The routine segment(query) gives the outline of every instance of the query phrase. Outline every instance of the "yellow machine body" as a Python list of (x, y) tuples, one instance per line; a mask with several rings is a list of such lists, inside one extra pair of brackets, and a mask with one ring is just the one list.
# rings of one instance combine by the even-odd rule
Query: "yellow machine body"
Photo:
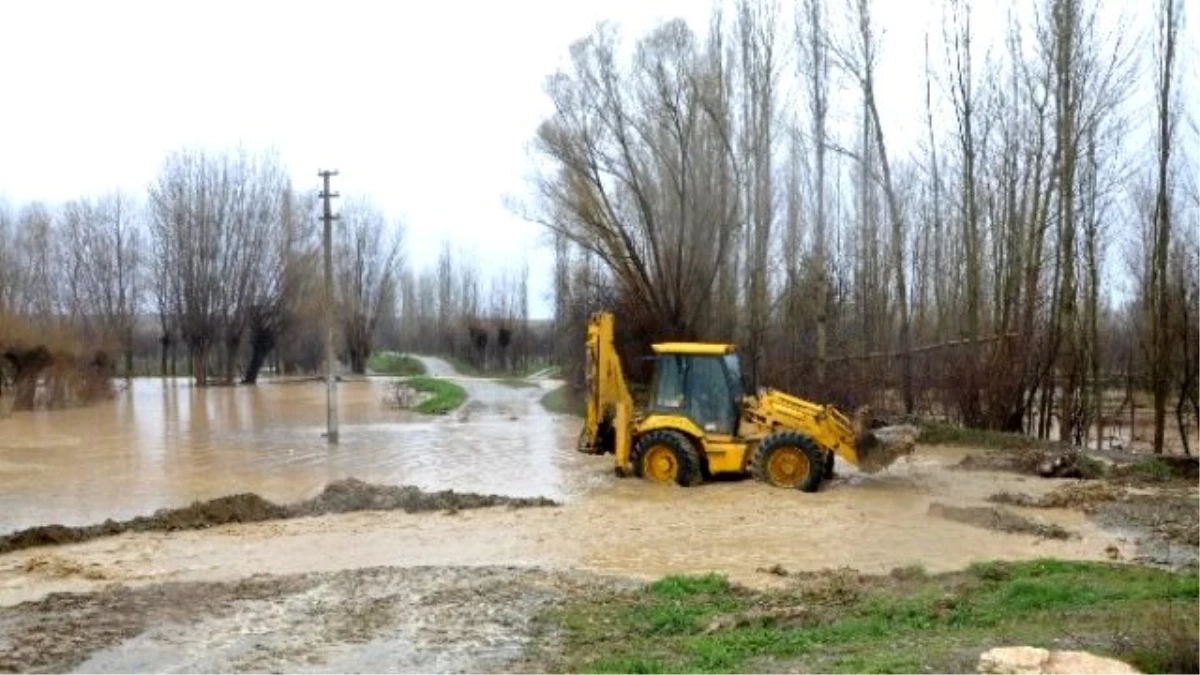
[[(722, 422), (706, 423), (692, 410), (664, 410), (661, 406), (665, 381), (660, 368), (649, 406), (636, 410), (614, 343), (614, 317), (608, 312), (594, 314), (589, 322), (586, 350), (587, 401), (578, 450), (590, 454), (612, 453), (618, 475), (642, 475), (653, 480), (672, 480), (687, 485), (698, 481), (701, 475), (750, 473), (775, 485), (794, 485), (811, 492), (831, 470), (834, 453), (853, 465), (859, 465), (861, 453), (876, 443), (871, 435), (833, 406), (814, 403), (771, 388), (754, 395), (742, 392), (735, 345), (716, 343), (669, 342), (651, 345), (661, 362), (698, 372), (701, 364), (709, 374), (708, 383), (694, 382), (688, 392), (695, 398), (729, 395), (729, 411)], [(723, 414), (722, 402), (718, 400), (714, 409)]]

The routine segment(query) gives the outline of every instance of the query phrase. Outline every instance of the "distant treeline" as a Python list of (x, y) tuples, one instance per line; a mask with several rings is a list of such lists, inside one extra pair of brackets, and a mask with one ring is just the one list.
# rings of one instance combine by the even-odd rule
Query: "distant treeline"
[[(315, 191), (296, 191), (274, 153), (184, 151), (171, 154), (144, 196), (116, 192), (96, 198), (80, 198), (55, 207), (39, 203), (0, 206), (0, 394), (13, 393), (15, 408), (64, 405), (103, 394), (109, 376), (150, 372), (194, 377), (196, 384), (254, 382), (265, 366), (282, 373), (316, 372), (323, 363), (324, 293), (320, 229)], [(528, 323), (527, 270), (497, 274), (485, 284), (478, 269), (445, 249), (434, 267), (417, 272), (406, 265), (401, 224), (389, 225), (383, 214), (366, 199), (346, 199), (334, 228), (333, 262), (337, 356), (352, 372), (363, 373), (370, 353), (376, 346), (457, 356), (483, 369), (513, 369), (539, 348)]]
[[(614, 308), (630, 371), (641, 374), (649, 342), (666, 338), (738, 341), (752, 381), (851, 407), (865, 403), (896, 413), (944, 415), (970, 426), (1058, 436), (1077, 443), (1102, 437), (1104, 389), (1113, 385), (1153, 392), (1155, 449), (1162, 449), (1168, 411), (1186, 440), (1198, 418), (1198, 193), (1195, 169), (1196, 111), (1184, 109), (1188, 51), (1180, 48), (1181, 2), (1158, 0), (1147, 36), (1121, 25), (1110, 31), (1097, 0), (1028, 0), (983, 31), (969, 1), (934, 2), (937, 18), (925, 35), (926, 53), (880, 53), (880, 33), (919, 28), (880, 25), (868, 0), (800, 0), (786, 10), (770, 0), (740, 0), (697, 30), (678, 19), (627, 42), (607, 23), (573, 45), (569, 64), (547, 81), (554, 111), (537, 132), (537, 199), (524, 208), (556, 237), (557, 355), (578, 384), (583, 376), (582, 325), (590, 311)], [(889, 115), (917, 119), (917, 111), (889, 109), (878, 78), (883, 59), (913, 64), (925, 85), (920, 142), (888, 137)]]

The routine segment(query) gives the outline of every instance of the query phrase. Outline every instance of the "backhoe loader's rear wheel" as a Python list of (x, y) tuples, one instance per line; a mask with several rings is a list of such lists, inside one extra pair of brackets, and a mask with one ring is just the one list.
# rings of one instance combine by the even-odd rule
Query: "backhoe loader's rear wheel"
[(636, 474), (650, 481), (662, 483), (674, 482), (687, 488), (699, 482), (701, 474), (701, 460), (693, 443), (681, 433), (668, 430), (659, 430), (647, 433), (638, 439), (633, 450), (631, 459)]
[(750, 464), (751, 472), (756, 479), (778, 487), (794, 488), (807, 492), (816, 492), (826, 472), (827, 462), (826, 455), (810, 437), (794, 432), (779, 432), (768, 436), (761, 441), (755, 451)]

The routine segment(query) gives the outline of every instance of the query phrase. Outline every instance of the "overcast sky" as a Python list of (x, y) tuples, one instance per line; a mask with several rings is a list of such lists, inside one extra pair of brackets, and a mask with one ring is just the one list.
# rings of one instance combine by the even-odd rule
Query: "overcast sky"
[[(443, 238), (475, 258), (486, 272), (530, 260), (534, 315), (548, 316), (549, 253), (525, 254), (542, 240), (539, 228), (512, 215), (504, 205), (505, 195), (524, 195), (530, 168), (529, 147), (538, 124), (551, 110), (542, 88), (546, 77), (566, 61), (568, 46), (606, 18), (621, 24), (625, 36), (636, 37), (663, 20), (681, 16), (703, 26), (713, 5), (707, 0), (519, 0), (463, 2), (191, 2), (68, 1), (6, 2), (0, 10), (0, 61), (5, 95), (0, 114), (0, 196), (15, 205), (36, 199), (54, 202), (119, 188), (142, 193), (169, 151), (183, 147), (277, 149), (297, 186), (316, 187), (318, 168), (340, 169), (334, 185), (344, 195), (369, 195), (390, 217), (406, 222), (408, 258), (418, 265), (436, 256)], [(896, 138), (912, 137), (906, 125), (919, 125), (923, 102), (921, 41), (932, 11), (925, 0), (876, 0), (877, 25), (884, 27), (880, 104)], [(997, 27), (1003, 3), (978, 1), (978, 26)]]

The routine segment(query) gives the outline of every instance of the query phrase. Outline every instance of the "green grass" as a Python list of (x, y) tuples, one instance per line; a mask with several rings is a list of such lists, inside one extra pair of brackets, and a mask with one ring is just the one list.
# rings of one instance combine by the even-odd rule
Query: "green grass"
[(583, 417), (584, 413), (584, 400), (572, 391), (569, 385), (564, 385), (544, 394), (540, 401), (542, 406), (550, 412), (560, 414)]
[(961, 445), (1002, 450), (1017, 450), (1026, 448), (1046, 446), (1048, 442), (1021, 434), (969, 428), (945, 424), (928, 424), (921, 427), (917, 442), (926, 445)]
[(390, 351), (372, 352), (367, 363), (368, 369), (374, 373), (402, 376), (425, 375), (426, 370), (423, 363), (414, 357)]
[(1107, 473), (1108, 477), (1115, 482), (1123, 484), (1155, 486), (1170, 483), (1180, 486), (1196, 484), (1200, 467), (1195, 458), (1187, 457), (1146, 457), (1129, 464), (1113, 466)]
[(608, 591), (572, 600), (540, 617), (546, 635), (558, 635), (557, 651), (546, 667), (552, 671), (615, 672), (775, 672), (797, 669), (814, 672), (974, 672), (977, 656), (993, 646), (1031, 645), (1054, 649), (1082, 649), (1127, 660), (1146, 672), (1196, 672), (1198, 583), (1195, 570), (1179, 573), (1128, 565), (1041, 560), (1032, 562), (978, 564), (962, 572), (931, 576), (915, 566), (887, 576), (865, 577), (850, 571), (815, 574), (788, 590), (757, 592), (734, 586), (720, 576), (668, 577), (635, 591)]
[(417, 391), (431, 393), (432, 396), (417, 406), (416, 411), (424, 414), (439, 415), (445, 414), (459, 407), (467, 398), (466, 391), (456, 383), (447, 380), (421, 376), (407, 379), (407, 384)]

